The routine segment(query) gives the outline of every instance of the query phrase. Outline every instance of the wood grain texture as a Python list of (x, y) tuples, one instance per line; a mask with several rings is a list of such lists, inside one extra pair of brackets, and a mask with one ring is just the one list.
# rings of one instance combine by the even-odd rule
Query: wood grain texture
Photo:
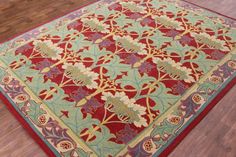
[[(191, 132), (187, 136), (170, 155), (170, 157), (236, 157), (236, 115), (235, 117), (236, 109), (236, 98), (235, 94), (236, 90), (236, 86), (235, 86)], [(80, 6), (90, 2), (91, 0), (0, 0), (0, 42), (5, 40), (15, 35), (26, 31), (38, 25), (68, 12)], [(46, 157), (46, 155), (27, 133), (1, 102), (0, 103), (0, 157)], [(216, 11), (229, 16), (236, 18), (236, 0), (187, 0), (189, 1)]]
[(60, 16), (64, 15), (69, 12), (84, 5), (97, 0), (0, 0), (0, 42), (5, 40), (17, 34), (25, 32), (40, 24), (44, 23), (53, 19)]
[(236, 1), (234, 0), (186, 0), (190, 2), (198, 5), (209, 9), (217, 12), (230, 17), (235, 18), (236, 18), (236, 11), (235, 9), (236, 5)]

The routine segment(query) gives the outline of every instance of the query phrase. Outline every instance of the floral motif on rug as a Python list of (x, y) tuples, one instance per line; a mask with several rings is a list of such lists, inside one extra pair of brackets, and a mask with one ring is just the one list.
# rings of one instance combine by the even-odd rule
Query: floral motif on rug
[(101, 0), (24, 34), (0, 45), (0, 89), (2, 93), (16, 110), (39, 136), (55, 156), (74, 157), (100, 156), (104, 157), (115, 156), (130, 156), (134, 157), (159, 156), (175, 139), (209, 104), (236, 75), (236, 36), (235, 21), (229, 19), (180, 1), (148, 0), (136, 0), (132, 1), (124, 0)]

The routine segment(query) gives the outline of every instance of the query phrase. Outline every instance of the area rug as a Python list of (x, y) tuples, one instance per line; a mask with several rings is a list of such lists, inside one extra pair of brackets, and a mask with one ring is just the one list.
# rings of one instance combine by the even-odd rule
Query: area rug
[(163, 0), (102, 0), (79, 9), (49, 23), (21, 35), (0, 45), (0, 83), (1, 97), (9, 109), (20, 121), (49, 156), (78, 157), (86, 157), (90, 156), (109, 157), (113, 156), (128, 157), (166, 156), (180, 141), (204, 116), (235, 83), (236, 69), (236, 24), (234, 20), (203, 9), (183, 1)]

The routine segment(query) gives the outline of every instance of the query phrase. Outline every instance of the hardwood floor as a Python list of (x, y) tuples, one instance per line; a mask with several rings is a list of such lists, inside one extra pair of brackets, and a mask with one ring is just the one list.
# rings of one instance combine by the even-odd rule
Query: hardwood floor
[[(193, 130), (170, 155), (170, 157), (236, 157), (236, 115), (235, 117), (236, 109), (236, 98), (235, 94), (236, 90), (236, 85), (231, 90), (201, 122), (200, 124), (196, 126)], [(24, 32), (37, 25), (64, 14), (92, 0), (14, 0), (0, 0), (0, 42), (16, 34)], [(41, 149), (26, 132), (14, 117), (10, 113), (2, 103), (0, 103), (0, 157), (47, 157)], [(232, 17), (236, 18), (236, 12), (235, 8), (236, 4), (236, 0), (188, 0), (190, 1)]]
[(22, 33), (40, 24), (44, 23), (53, 19), (57, 17), (59, 17), (79, 7), (92, 1), (97, 1), (95, 0), (0, 0), (0, 42), (5, 40), (15, 35), (16, 34)]
[(236, 5), (236, 1), (234, 0), (186, 0), (193, 3), (194, 3), (198, 5), (215, 11), (233, 18), (236, 18), (236, 13), (235, 9)]

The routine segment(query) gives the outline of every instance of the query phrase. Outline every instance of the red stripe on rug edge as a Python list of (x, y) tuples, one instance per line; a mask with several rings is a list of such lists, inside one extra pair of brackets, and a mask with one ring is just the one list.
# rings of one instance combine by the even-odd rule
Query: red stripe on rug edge
[(223, 88), (221, 92), (217, 95), (197, 117), (181, 132), (167, 148), (163, 150), (163, 152), (158, 156), (161, 157), (167, 157), (180, 143), (190, 132), (194, 127), (198, 125), (201, 121), (213, 108), (230, 90), (236, 83), (236, 77), (228, 83), (225, 88)]
[(190, 2), (186, 0), (180, 0), (183, 1), (192, 5), (194, 5), (198, 7), (206, 10), (210, 12), (212, 12), (221, 16), (231, 19), (236, 21), (236, 18), (231, 17), (218, 12), (213, 10), (199, 5), (192, 2)]
[(15, 117), (20, 123), (23, 127), (30, 135), (35, 141), (44, 151), (49, 157), (55, 157), (55, 154), (53, 152), (44, 142), (38, 135), (25, 120), (16, 110), (5, 96), (0, 92), (0, 98), (3, 102), (11, 114), (15, 116)]
[(88, 3), (82, 5), (77, 8), (73, 9), (74, 10), (68, 11), (68, 12), (61, 15), (59, 15), (51, 19), (47, 20), (44, 22), (38, 24), (34, 26), (33, 27), (26, 30), (22, 32), (18, 33), (17, 33), (14, 35), (6, 39), (7, 40), (0, 41), (0, 44), (2, 44), (11, 40), (17, 37), (33, 30), (48, 23), (50, 23), (50, 22), (60, 18), (67, 15), (68, 14), (69, 14), (75, 11), (85, 7), (96, 2), (101, 1), (99, 0), (96, 0), (92, 1)]

